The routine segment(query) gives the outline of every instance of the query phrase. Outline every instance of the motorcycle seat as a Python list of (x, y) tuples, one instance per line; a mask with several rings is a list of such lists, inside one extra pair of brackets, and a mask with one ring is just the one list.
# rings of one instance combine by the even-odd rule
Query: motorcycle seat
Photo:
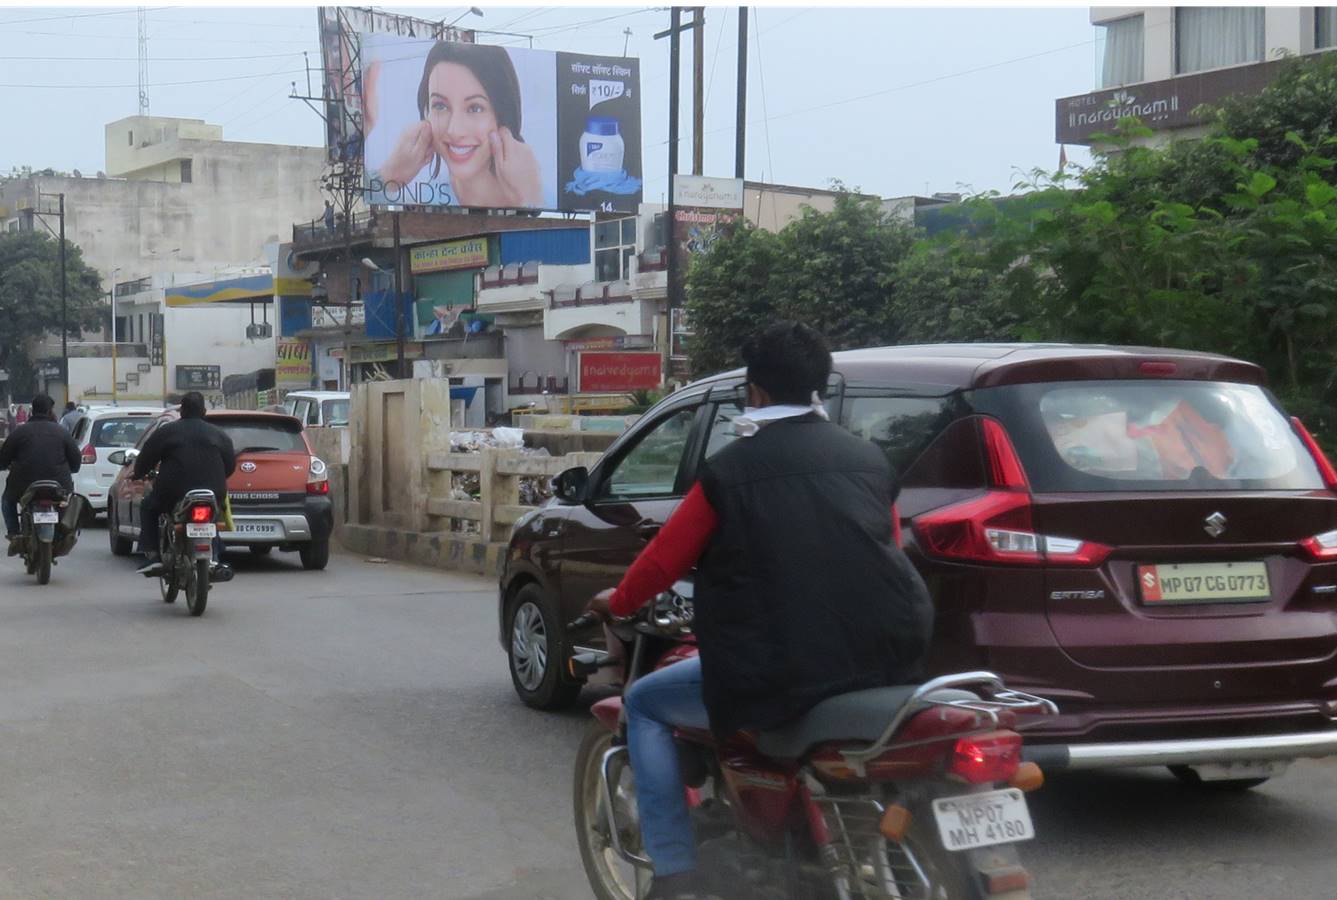
[[(911, 698), (920, 686), (911, 684), (867, 689), (835, 696), (820, 702), (803, 715), (784, 725), (758, 733), (757, 747), (763, 754), (776, 759), (798, 759), (817, 744), (839, 741), (871, 743), (879, 738), (900, 710)], [(978, 696), (967, 691), (944, 689), (926, 695), (920, 702), (948, 702), (977, 700)]]
[(29, 485), (20, 499), (20, 505), (25, 506), (35, 499), (44, 499), (58, 502), (64, 499), (68, 492), (59, 482), (52, 480), (39, 480), (33, 482)]

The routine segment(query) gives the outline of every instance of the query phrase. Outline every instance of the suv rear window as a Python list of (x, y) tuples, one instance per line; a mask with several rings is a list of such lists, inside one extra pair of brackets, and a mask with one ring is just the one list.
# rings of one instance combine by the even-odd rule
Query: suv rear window
[(1256, 385), (1190, 381), (1110, 381), (1057, 383), (999, 388), (975, 392), (974, 402), (978, 411), (998, 415), (1007, 427), (1034, 488), (1043, 492), (1321, 489), (1325, 486), (1311, 457), (1270, 395)]
[(148, 415), (139, 417), (130, 417), (102, 418), (93, 422), (91, 437), (92, 446), (100, 448), (125, 448), (134, 447), (141, 436), (155, 419)]
[(213, 420), (231, 439), (236, 452), (294, 451), (307, 453), (307, 446), (297, 424), (276, 419), (271, 421), (227, 418)]

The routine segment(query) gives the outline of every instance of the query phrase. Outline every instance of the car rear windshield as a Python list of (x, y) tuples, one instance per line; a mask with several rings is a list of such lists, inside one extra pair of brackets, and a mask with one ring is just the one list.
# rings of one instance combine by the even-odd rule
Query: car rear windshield
[(306, 452), (307, 447), (298, 425), (279, 419), (267, 421), (249, 419), (219, 419), (214, 421), (231, 439), (236, 452), (260, 452), (287, 451)]
[(1244, 490), (1311, 490), (1325, 487), (1314, 461), (1271, 396), (1259, 386), (1233, 383), (1158, 380), (1050, 383), (979, 390), (972, 399), (978, 411), (998, 416), (1008, 429), (1034, 489), (1042, 492)]
[(106, 418), (96, 420), (92, 427), (91, 442), (94, 447), (103, 448), (128, 448), (136, 445), (140, 437), (154, 421), (153, 416), (140, 416), (142, 417)]

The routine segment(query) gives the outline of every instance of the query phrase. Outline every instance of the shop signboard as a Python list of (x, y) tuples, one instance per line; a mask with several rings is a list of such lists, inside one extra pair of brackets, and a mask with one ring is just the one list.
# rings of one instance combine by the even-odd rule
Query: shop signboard
[(579, 353), (579, 371), (578, 390), (583, 393), (622, 392), (657, 388), (662, 382), (662, 356), (655, 352), (632, 352), (587, 351)]

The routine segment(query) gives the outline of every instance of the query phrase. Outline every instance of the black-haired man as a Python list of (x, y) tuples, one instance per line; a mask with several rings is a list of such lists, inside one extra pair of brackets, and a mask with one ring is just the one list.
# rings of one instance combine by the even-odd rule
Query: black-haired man
[(695, 846), (673, 734), (674, 727), (709, 727), (718, 734), (773, 727), (802, 714), (822, 699), (846, 692), (904, 682), (916, 674), (927, 649), (932, 625), (931, 603), (924, 584), (896, 543), (892, 508), (898, 489), (885, 456), (876, 447), (829, 422), (820, 401), (833, 365), (823, 336), (805, 325), (781, 321), (746, 342), (748, 411), (733, 422), (740, 437), (705, 463), (702, 477), (614, 590), (596, 596), (589, 607), (602, 615), (628, 615), (697, 565), (695, 627), (700, 655), (639, 678), (624, 697), (643, 843), (655, 867), (655, 883), (648, 897), (680, 899), (715, 896), (696, 874)]
[(63, 414), (59, 420), (59, 424), (63, 427), (71, 434), (73, 434), (78, 423), (83, 416), (76, 404), (72, 401), (68, 401), (65, 405)]
[(7, 536), (10, 542), (8, 552), (10, 556), (18, 555), (15, 540), (20, 529), (18, 503), (24, 493), (33, 482), (43, 480), (57, 481), (67, 490), (73, 491), (72, 474), (79, 470), (81, 462), (80, 451), (69, 432), (56, 422), (53, 415), (54, 402), (49, 396), (39, 395), (32, 400), (32, 417), (12, 433), (0, 447), (0, 470), (8, 469), (9, 473), (0, 502)]
[(149, 437), (135, 460), (132, 478), (142, 480), (156, 467), (159, 471), (149, 494), (144, 497), (141, 506), (140, 549), (147, 563), (138, 570), (141, 574), (156, 575), (163, 569), (159, 548), (159, 514), (170, 512), (189, 490), (204, 489), (213, 491), (221, 507), (226, 496), (226, 480), (235, 470), (235, 452), (230, 438), (219, 428), (205, 421), (205, 400), (199, 392), (189, 392), (181, 399), (179, 420), (160, 427)]

